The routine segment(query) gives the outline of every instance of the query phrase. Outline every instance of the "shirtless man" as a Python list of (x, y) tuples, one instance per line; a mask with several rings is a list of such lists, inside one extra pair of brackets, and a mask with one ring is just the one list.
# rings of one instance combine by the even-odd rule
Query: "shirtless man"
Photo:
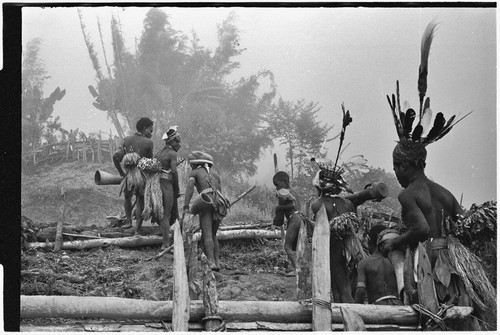
[(272, 224), (279, 226), (283, 226), (285, 217), (287, 220), (287, 226), (284, 247), (286, 253), (291, 264), (291, 270), (285, 274), (288, 276), (296, 276), (295, 272), (297, 263), (296, 256), (296, 252), (297, 240), (302, 220), (300, 215), (301, 205), (298, 194), (289, 186), (289, 177), (287, 173), (283, 171), (278, 171), (273, 177), (273, 184), (275, 185), (277, 192), (278, 204), (276, 208), (276, 214)]
[[(188, 155), (188, 161), (192, 169), (189, 175), (185, 193), (185, 197), (183, 209), (184, 213), (198, 214), (202, 234), (203, 248), (206, 256), (213, 271), (220, 271), (219, 245), (217, 237), (217, 233), (220, 223), (227, 213), (229, 206), (229, 202), (221, 193), (221, 185), (220, 178), (216, 171), (212, 168), (213, 164), (213, 159), (210, 155), (200, 151), (194, 151)], [(192, 207), (190, 207), (190, 201), (193, 196), (195, 187), (199, 194), (194, 201)]]
[(165, 147), (154, 156), (162, 165), (162, 169), (169, 172), (162, 172), (160, 176), (160, 183), (163, 199), (163, 217), (159, 223), (163, 241), (161, 248), (162, 250), (168, 248), (169, 244), (169, 238), (170, 226), (174, 224), (179, 217), (178, 212), (177, 199), (179, 196), (179, 186), (177, 166), (177, 152), (181, 146), (181, 139), (176, 126), (172, 126), (162, 137), (165, 142)]
[(378, 234), (387, 228), (383, 225), (375, 225), (370, 230), (368, 235), (369, 237), (368, 245), (371, 255), (367, 258), (361, 261), (358, 265), (357, 274), (357, 288), (355, 296), (356, 303), (364, 304), (366, 297), (368, 298), (368, 304), (385, 305), (402, 305), (402, 301), (398, 297), (398, 290), (394, 268), (389, 260), (382, 255), (377, 245), (378, 241)]
[[(343, 191), (349, 190), (347, 185), (341, 175), (342, 173), (341, 169), (335, 169), (335, 171), (320, 166), (321, 170), (316, 175), (312, 183), (316, 187), (319, 197), (311, 203), (311, 210), (315, 216), (318, 212), (323, 204), (324, 205), (332, 230), (330, 236), (330, 268), (332, 292), (338, 292), (340, 296), (340, 302), (345, 303), (353, 303), (354, 301), (349, 276), (348, 266), (350, 262), (350, 258), (360, 261), (364, 256), (364, 252), (358, 249), (350, 250), (346, 250), (345, 245), (356, 245), (356, 243), (345, 243), (350, 239), (357, 239), (358, 237), (352, 233), (347, 225), (347, 220), (356, 222), (358, 220), (356, 216), (356, 207), (369, 200), (374, 200), (379, 201), (387, 196), (387, 187), (382, 183), (354, 194), (338, 195)], [(337, 228), (332, 227), (338, 223)]]
[[(120, 147), (113, 155), (113, 162), (120, 175), (124, 178), (122, 185), (122, 190), (124, 194), (124, 208), (126, 216), (126, 224), (122, 228), (128, 228), (132, 227), (132, 197), (136, 195), (136, 213), (142, 213), (144, 205), (144, 182), (140, 183), (134, 176), (138, 176), (139, 172), (136, 166), (138, 158), (144, 157), (149, 158), (153, 158), (153, 142), (151, 139), (153, 131), (153, 121), (146, 117), (137, 120), (136, 127), (137, 132), (130, 136), (125, 137)], [(136, 232), (140, 231), (143, 220), (142, 215), (136, 215)], [(123, 162), (126, 172), (124, 171), (121, 165)], [(136, 153), (138, 156), (128, 154)], [(123, 159), (127, 156), (127, 159)]]

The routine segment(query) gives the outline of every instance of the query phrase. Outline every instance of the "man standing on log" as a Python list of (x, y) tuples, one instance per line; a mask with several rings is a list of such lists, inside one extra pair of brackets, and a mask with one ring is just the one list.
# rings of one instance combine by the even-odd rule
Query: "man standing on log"
[[(142, 225), (143, 219), (141, 214), (144, 206), (144, 195), (145, 179), (136, 165), (141, 157), (152, 158), (153, 154), (153, 142), (151, 139), (153, 131), (153, 121), (146, 117), (137, 120), (136, 127), (137, 132), (130, 136), (125, 137), (120, 147), (113, 155), (113, 162), (120, 175), (124, 177), (121, 186), (120, 196), (124, 192), (124, 208), (126, 216), (126, 223), (123, 228), (132, 228), (132, 212), (133, 206), (131, 197), (136, 196), (136, 226), (135, 233), (139, 231)], [(126, 171), (125, 173), (122, 168), (122, 163)]]
[[(213, 159), (211, 155), (200, 151), (194, 151), (188, 155), (188, 161), (192, 169), (189, 174), (185, 194), (185, 199), (183, 209), (183, 213), (190, 213), (194, 215), (198, 214), (202, 236), (203, 246), (204, 252), (208, 259), (210, 266), (213, 271), (220, 271), (219, 244), (217, 237), (217, 232), (222, 219), (226, 216), (230, 203), (221, 193), (221, 185), (220, 178), (213, 166)], [(194, 192), (195, 186), (199, 194), (195, 199), (191, 208), (189, 204)]]
[(172, 126), (162, 137), (165, 143), (164, 148), (154, 156), (161, 164), (164, 171), (160, 175), (160, 186), (162, 195), (163, 207), (163, 216), (159, 221), (160, 229), (162, 234), (163, 242), (161, 248), (163, 250), (169, 247), (169, 237), (170, 227), (179, 218), (177, 200), (179, 196), (179, 185), (177, 167), (177, 152), (181, 146), (181, 139), (176, 126)]
[[(407, 231), (392, 239), (387, 239), (382, 249), (384, 255), (393, 249), (409, 247), (414, 253), (419, 241), (423, 243), (430, 260), (438, 301), (449, 305), (474, 306), (482, 317), (485, 313), (496, 314), (496, 294), (477, 258), (451, 234), (455, 233), (452, 228), (464, 212), (455, 197), (444, 187), (428, 179), (424, 172), (427, 153), (426, 146), (440, 139), (449, 132), (457, 122), (454, 115), (446, 122), (442, 113), (437, 113), (431, 128), (429, 124), (431, 120), (430, 99), (425, 99), (427, 84), (427, 59), (436, 24), (430, 22), (425, 31), (422, 40), (422, 57), (419, 71), (418, 88), (420, 99), (420, 109), (417, 126), (413, 130), (413, 122), (417, 114), (412, 108), (403, 113), (399, 104), (399, 82), (396, 83), (396, 94), (388, 99), (393, 115), (399, 140), (392, 154), (394, 171), (399, 182), (404, 189), (398, 196), (401, 207), (403, 223), (408, 227)], [(412, 275), (405, 275), (405, 289), (411, 298), (416, 286), (415, 282), (411, 283)], [(419, 258), (414, 257), (414, 262)]]
[(302, 221), (302, 218), (300, 213), (301, 205), (298, 194), (290, 187), (289, 180), (289, 175), (283, 171), (278, 171), (273, 177), (273, 183), (276, 188), (276, 196), (278, 200), (278, 204), (275, 210), (275, 217), (272, 223), (276, 226), (283, 226), (286, 218), (287, 222), (287, 226), (286, 230), (284, 248), (290, 262), (290, 271), (287, 271), (285, 276), (290, 277), (295, 277), (296, 273), (296, 267), (297, 263), (296, 254), (297, 239)]

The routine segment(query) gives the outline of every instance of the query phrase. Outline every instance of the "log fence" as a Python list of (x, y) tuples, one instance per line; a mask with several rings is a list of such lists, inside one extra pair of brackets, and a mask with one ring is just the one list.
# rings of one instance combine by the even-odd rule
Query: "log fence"
[(55, 143), (46, 144), (32, 150), (22, 156), (24, 163), (29, 166), (34, 167), (51, 164), (59, 164), (64, 161), (80, 161), (85, 164), (92, 162), (101, 164), (105, 161), (112, 161), (113, 154), (120, 144), (118, 138), (111, 135), (106, 139), (100, 131), (95, 138), (89, 137), (77, 140), (71, 139)]
[[(310, 265), (311, 279), (302, 278), (302, 282), (312, 282), (312, 291), (302, 288), (296, 293), (303, 298), (297, 301), (222, 301), (218, 299), (216, 278), (197, 244), (200, 237), (186, 226), (181, 230), (178, 220), (174, 227), (174, 292), (172, 301), (152, 301), (112, 297), (40, 296), (21, 296), (21, 319), (54, 318), (95, 318), (113, 320), (108, 324), (102, 323), (83, 325), (35, 325), (32, 320), (29, 325), (21, 325), (21, 331), (51, 331), (67, 329), (67, 331), (137, 331), (218, 331), (222, 330), (245, 331), (315, 331), (348, 330), (399, 331), (422, 330), (421, 324), (422, 316), (418, 310), (412, 306), (388, 306), (361, 304), (335, 303), (329, 299), (329, 273), (323, 266), (329, 263), (329, 252), (324, 246), (324, 229), (314, 229), (311, 248), (312, 264)], [(473, 307), (454, 306), (443, 310), (442, 320), (459, 325), (473, 313)], [(204, 274), (201, 292), (195, 286), (193, 280), (194, 268), (199, 266), (194, 253), (199, 253)], [(157, 238), (138, 236), (127, 240), (149, 244), (158, 243)], [(322, 206), (318, 216), (318, 224), (326, 227), (327, 221), (326, 212)], [(221, 237), (227, 234), (239, 236), (238, 229), (220, 232)], [(279, 231), (272, 231), (272, 238), (279, 238)], [(142, 320), (142, 324), (133, 324), (129, 320)], [(105, 244), (112, 245), (111, 239), (107, 239)], [(92, 240), (85, 243), (96, 243)], [(70, 246), (63, 244), (62, 248)], [(151, 322), (157, 322), (154, 327)], [(322, 277), (319, 281), (316, 276)]]

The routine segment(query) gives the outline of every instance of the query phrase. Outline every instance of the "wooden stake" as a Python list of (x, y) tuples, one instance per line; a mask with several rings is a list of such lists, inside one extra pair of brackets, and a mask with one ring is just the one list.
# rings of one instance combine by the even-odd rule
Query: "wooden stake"
[(188, 331), (188, 322), (190, 317), (189, 312), (190, 302), (187, 273), (186, 268), (183, 241), (178, 219), (174, 224), (174, 258), (173, 271), (174, 275), (173, 284), (173, 301), (172, 324), (173, 330), (176, 332)]
[(438, 312), (439, 308), (434, 282), (433, 274), (430, 261), (425, 249), (421, 242), (418, 246), (418, 264), (417, 271), (418, 279), (417, 286), (419, 303), (435, 315)]
[(323, 203), (317, 217), (312, 240), (312, 288), (313, 308), (312, 321), (313, 331), (331, 331), (332, 317), (330, 307), (331, 296), (330, 269), (329, 249), (330, 241), (330, 233), (328, 217)]
[(296, 270), (297, 288), (297, 300), (303, 300), (312, 298), (312, 288), (311, 265), (312, 264), (311, 260), (312, 256), (311, 243), (309, 243), (307, 233), (307, 224), (304, 220), (301, 224), (298, 236), (297, 245), (297, 266)]
[(203, 303), (205, 314), (204, 320), (205, 322), (205, 331), (214, 331), (218, 330), (222, 325), (222, 319), (219, 315), (219, 304), (217, 290), (217, 283), (214, 274), (211, 269), (208, 259), (204, 253), (200, 253), (201, 260), (203, 268)]

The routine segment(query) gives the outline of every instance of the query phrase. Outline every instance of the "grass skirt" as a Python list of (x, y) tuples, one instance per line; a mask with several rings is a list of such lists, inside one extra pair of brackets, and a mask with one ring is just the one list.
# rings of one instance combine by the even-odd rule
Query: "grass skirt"
[(163, 217), (163, 195), (160, 184), (160, 173), (148, 173), (146, 178), (144, 196), (144, 209), (142, 215), (143, 219), (146, 220), (150, 219), (151, 216), (154, 216), (156, 220), (160, 221)]

